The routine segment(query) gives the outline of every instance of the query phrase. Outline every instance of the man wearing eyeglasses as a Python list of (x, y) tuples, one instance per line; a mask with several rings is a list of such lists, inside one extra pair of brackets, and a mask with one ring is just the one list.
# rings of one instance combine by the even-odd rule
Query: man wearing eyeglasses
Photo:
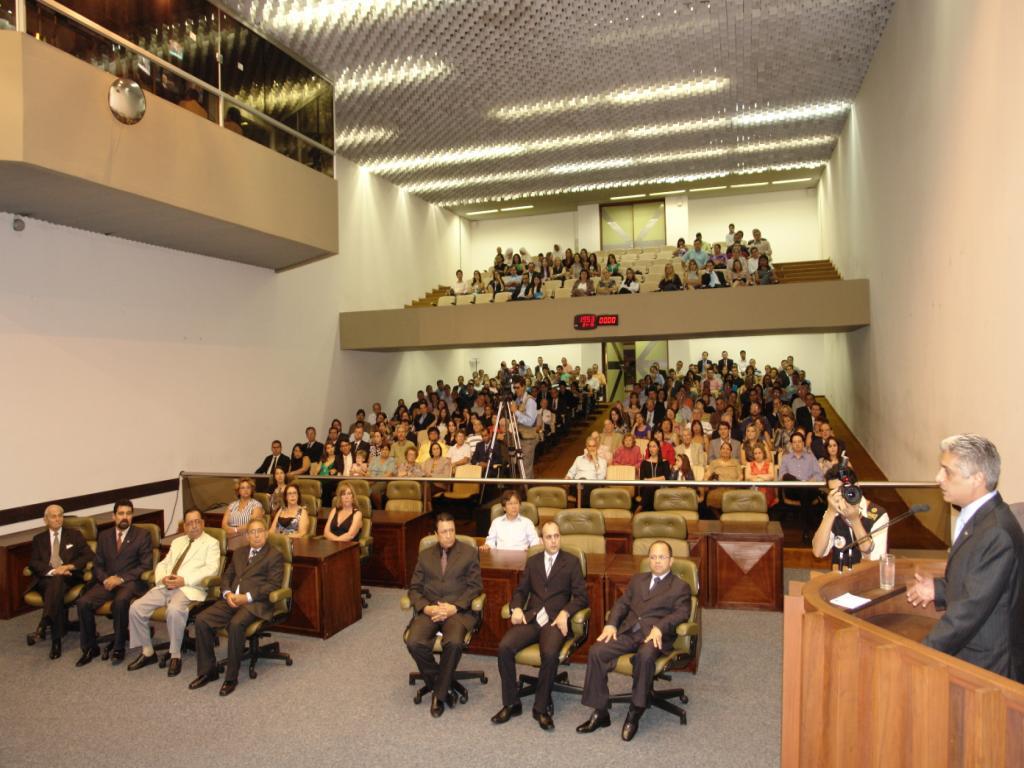
[(673, 559), (671, 545), (659, 539), (649, 548), (650, 573), (638, 573), (632, 577), (625, 592), (616, 602), (601, 633), (589, 650), (582, 703), (593, 709), (590, 719), (576, 728), (578, 733), (588, 733), (610, 726), (608, 677), (621, 655), (635, 653), (632, 660), (633, 674), (632, 699), (622, 729), (622, 739), (629, 742), (635, 736), (640, 718), (648, 705), (657, 661), (663, 650), (671, 648), (678, 625), (689, 619), (691, 591), (688, 584), (671, 571)]

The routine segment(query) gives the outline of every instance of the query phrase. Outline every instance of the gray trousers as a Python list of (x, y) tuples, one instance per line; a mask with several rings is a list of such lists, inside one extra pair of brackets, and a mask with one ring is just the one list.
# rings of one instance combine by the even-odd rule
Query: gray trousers
[(129, 611), (129, 628), (130, 634), (129, 647), (134, 648), (151, 644), (149, 628), (150, 618), (157, 608), (166, 607), (166, 622), (169, 639), (169, 649), (172, 657), (180, 657), (183, 637), (187, 622), (188, 614), (192, 601), (179, 589), (169, 590), (163, 587), (155, 587), (131, 604)]
[(523, 466), (525, 474), (525, 478), (532, 479), (534, 475), (533, 467), (538, 438), (531, 438), (521, 437), (521, 442)]

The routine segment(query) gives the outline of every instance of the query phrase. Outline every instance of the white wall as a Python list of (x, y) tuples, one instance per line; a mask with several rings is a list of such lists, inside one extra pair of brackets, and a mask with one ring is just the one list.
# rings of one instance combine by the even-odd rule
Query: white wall
[(665, 196), (665, 219), (666, 243), (674, 246), (680, 237), (685, 237), (688, 244), (692, 239), (689, 212), (689, 200), (686, 194)]
[(532, 254), (550, 252), (556, 242), (563, 250), (567, 247), (576, 249), (576, 212), (568, 212), (518, 216), (508, 215), (468, 223), (469, 241), (468, 251), (464, 246), (463, 268), (468, 276), (475, 269), (483, 270), (493, 264), (497, 246), (515, 250), (524, 247)]
[(600, 208), (597, 204), (577, 206), (576, 227), (576, 248), (585, 248), (589, 251), (599, 251), (601, 247), (601, 231)]
[(773, 261), (784, 262), (821, 259), (817, 199), (817, 192), (814, 188), (709, 197), (690, 197), (688, 207), (689, 231), (685, 233), (667, 232), (669, 242), (674, 243), (679, 236), (685, 236), (689, 244), (697, 232), (701, 232), (706, 242), (723, 241), (727, 233), (729, 223), (734, 223), (737, 230), (742, 230), (747, 241), (752, 238), (751, 230), (757, 226), (772, 245)]
[(4, 354), (4, 375), (0, 377), (0, 465), (6, 469), (0, 488), (0, 508), (171, 478), (181, 470), (234, 471), (255, 467), (273, 438), (296, 442), (307, 423), (322, 428), (337, 412), (347, 423), (357, 407), (390, 397), (390, 391), (414, 392), (434, 375), (398, 354), (340, 352), (337, 316), (342, 309), (398, 307), (447, 278), (457, 266), (460, 220), (339, 159), (341, 254), (280, 274), (249, 266), (116, 239), (32, 220), (21, 234), (11, 231), (11, 215), (0, 215), (0, 347)]
[(825, 353), (831, 368), (852, 368), (852, 377), (835, 388), (833, 402), (890, 479), (925, 480), (935, 475), (938, 440), (949, 434), (968, 430), (988, 435), (1000, 448), (1003, 460), (1002, 492), (1010, 501), (1024, 500), (1024, 445), (1019, 438), (1019, 382), (1024, 374), (1024, 358), (1019, 353), (1019, 283), (995, 266), (1003, 256), (1001, 230), (1013, 231), (1022, 214), (1019, 180), (1024, 174), (1024, 154), (1018, 133), (1024, 114), (1022, 100), (1007, 95), (1020, 92), (1021, 68), (1016, 51), (1024, 21), (1024, 5), (1016, 0), (965, 3), (954, 0), (936, 0), (930, 3), (898, 2), (834, 154), (820, 182), (822, 252), (848, 277), (870, 277), (871, 326), (855, 333), (828, 336)]

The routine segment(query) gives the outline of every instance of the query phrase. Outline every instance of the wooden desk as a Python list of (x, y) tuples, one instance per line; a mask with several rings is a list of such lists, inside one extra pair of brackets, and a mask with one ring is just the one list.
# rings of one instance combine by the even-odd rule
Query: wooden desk
[(418, 545), (422, 538), (433, 533), (435, 528), (434, 517), (428, 513), (390, 512), (381, 510), (373, 512), (372, 523), (373, 545), (371, 555), (363, 570), (363, 580), (369, 585), (404, 588), (408, 586), (418, 557)]
[[(328, 638), (361, 618), (359, 545), (355, 542), (334, 542), (323, 539), (293, 539), (291, 587), (293, 594), (293, 602), (290, 616), (283, 622), (275, 626), (276, 630), (296, 634)], [(228, 546), (230, 551), (249, 545), (243, 535), (229, 538)], [(162, 539), (161, 545), (167, 550), (176, 535)]]
[[(23, 575), (23, 570), (28, 565), (31, 555), (31, 543), (34, 536), (43, 531), (46, 527), (42, 526), (26, 531), (0, 536), (0, 619), (9, 619), (33, 609), (24, 603), (23, 596), (28, 589), (29, 579)], [(155, 524), (162, 533), (164, 529), (164, 511), (160, 509), (150, 509), (136, 508), (133, 517), (134, 523), (144, 523)], [(114, 524), (111, 512), (102, 512), (90, 516), (95, 519), (99, 530), (107, 529)]]
[(781, 611), (783, 606), (782, 587), (784, 535), (780, 523), (757, 524), (717, 522), (718, 530), (708, 530), (702, 537), (700, 555), (705, 566), (702, 571), (702, 606), (710, 608), (725, 608)]

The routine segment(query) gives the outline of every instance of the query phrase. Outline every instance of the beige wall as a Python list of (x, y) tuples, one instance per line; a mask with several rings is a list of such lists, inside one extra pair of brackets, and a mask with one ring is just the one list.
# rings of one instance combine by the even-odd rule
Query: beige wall
[(532, 254), (543, 254), (552, 250), (553, 244), (558, 243), (562, 249), (569, 248), (576, 249), (576, 213), (571, 211), (557, 213), (522, 216), (509, 215), (480, 221), (468, 219), (469, 245), (463, 251), (463, 268), (467, 277), (471, 277), (472, 270), (484, 270), (493, 264), (497, 246), (515, 250), (524, 247)]
[(973, 431), (988, 435), (1000, 448), (1003, 458), (1002, 492), (1010, 501), (1024, 500), (1024, 444), (1020, 439), (1020, 395), (1016, 385), (1024, 375), (1024, 358), (1020, 353), (1018, 267), (1014, 259), (1022, 208), (1020, 180), (1024, 175), (1024, 158), (1019, 127), (1024, 119), (1024, 103), (1019, 97), (1024, 72), (1018, 52), (1024, 24), (1024, 3), (1014, 0), (897, 2), (838, 146), (822, 178), (819, 191), (823, 257), (831, 258), (846, 277), (870, 277), (871, 326), (852, 333), (832, 335), (826, 340), (826, 357), (833, 370), (851, 370), (849, 377), (836, 377), (832, 401), (890, 479), (929, 479), (935, 474), (938, 440), (951, 433)]

